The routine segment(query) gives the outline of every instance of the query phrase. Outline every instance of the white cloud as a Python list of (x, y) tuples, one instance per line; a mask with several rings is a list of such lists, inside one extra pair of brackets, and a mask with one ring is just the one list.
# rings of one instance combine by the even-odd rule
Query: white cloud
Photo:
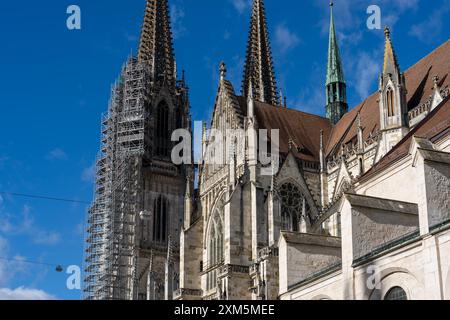
[(4, 165), (9, 159), (9, 157), (5, 156), (0, 156), (0, 167), (1, 169)]
[[(4, 284), (5, 283), (9, 280), (10, 276), (9, 272), (8, 271), (8, 261), (0, 259), (0, 285)], [(9, 246), (8, 240), (0, 236), (0, 256), (2, 257), (6, 257)]]
[(74, 233), (78, 236), (83, 236), (84, 232), (84, 224), (82, 223), (80, 223), (75, 226), (75, 228)]
[(354, 71), (351, 73), (356, 76), (351, 78), (352, 84), (360, 98), (362, 100), (368, 97), (373, 91), (372, 89), (373, 85), (378, 79), (378, 75), (381, 71), (381, 60), (373, 56), (366, 52), (359, 52), (355, 57), (356, 65), (354, 65)]
[(325, 98), (324, 89), (318, 85), (313, 88), (304, 88), (298, 97), (293, 101), (288, 103), (288, 107), (297, 109), (306, 113), (319, 114), (323, 113), (325, 109)]
[(39, 230), (38, 231), (33, 237), (33, 241), (37, 244), (48, 245), (54, 245), (60, 242), (61, 236), (59, 233), (53, 231)]
[(127, 32), (124, 35), (127, 41), (131, 42), (135, 42), (139, 40), (139, 37), (137, 35), (131, 34)]
[[(340, 0), (334, 4), (334, 17), (336, 26), (339, 31), (343, 33), (349, 33), (348, 37), (357, 30), (361, 30), (366, 27), (366, 19), (370, 16), (360, 13), (365, 13), (368, 7), (374, 3), (367, 0)], [(420, 0), (379, 0), (377, 4), (381, 9), (381, 13), (382, 25), (388, 25), (392, 28), (398, 22), (400, 15), (404, 14), (408, 11), (413, 11), (417, 9)], [(329, 31), (329, 1), (317, 0), (314, 2), (319, 6), (323, 13), (322, 19), (320, 21), (321, 31), (323, 35), (327, 35)], [(384, 33), (380, 33), (381, 37)]]
[(18, 274), (26, 272), (28, 267), (24, 260), (25, 260), (25, 257), (18, 255), (15, 256), (9, 260), (4, 259), (9, 257), (9, 243), (7, 239), (1, 236), (0, 237), (0, 286), (4, 286), (13, 278)]
[(93, 183), (95, 178), (95, 168), (96, 170), (95, 163), (90, 166), (84, 169), (81, 176), (82, 181), (90, 183)]
[(185, 34), (187, 30), (183, 24), (183, 18), (185, 17), (185, 13), (183, 8), (182, 8), (181, 4), (173, 4), (171, 7), (171, 14), (172, 32), (174, 39), (177, 39), (181, 37)]
[(4, 288), (0, 288), (0, 300), (54, 300), (57, 298), (49, 294), (44, 291), (36, 289), (32, 289), (23, 287), (19, 287), (15, 289)]
[(300, 110), (304, 112), (316, 114), (323, 114), (325, 110), (325, 89), (323, 84), (324, 80), (325, 70), (324, 64), (314, 63), (312, 67), (312, 71), (309, 77), (309, 81), (310, 85), (301, 89), (300, 93), (291, 99), (288, 95), (288, 107), (295, 108)]
[(418, 5), (420, 0), (385, 0), (382, 2), (386, 4), (391, 3), (398, 9), (403, 13), (404, 11), (412, 9), (416, 9)]
[(46, 158), (49, 160), (67, 160), (68, 158), (68, 157), (64, 150), (60, 149), (61, 148), (57, 148), (52, 150), (47, 154)]
[(225, 40), (229, 40), (231, 38), (231, 34), (227, 29), (224, 33), (223, 37)]
[(251, 7), (252, 3), (252, 1), (250, 0), (231, 0), (232, 3), (235, 9), (241, 14)]
[(299, 43), (300, 41), (299, 37), (293, 32), (284, 24), (281, 24), (277, 26), (275, 34), (275, 42), (280, 53), (284, 53), (291, 49), (295, 48)]
[(440, 8), (435, 10), (422, 22), (418, 24), (413, 25), (410, 30), (409, 34), (415, 37), (421, 41), (425, 43), (429, 44), (433, 43), (434, 39), (438, 38), (442, 31), (444, 26), (444, 20), (445, 16), (450, 10), (450, 1), (445, 1), (444, 5), (440, 6)]
[(34, 218), (31, 214), (31, 207), (24, 205), (21, 216), (19, 215), (12, 215), (7, 213), (3, 210), (0, 211), (0, 231), (5, 234), (18, 235), (25, 235), (30, 237), (33, 242), (37, 244), (48, 245), (55, 245), (60, 241), (61, 237), (58, 232), (45, 230), (41, 228), (35, 224)]

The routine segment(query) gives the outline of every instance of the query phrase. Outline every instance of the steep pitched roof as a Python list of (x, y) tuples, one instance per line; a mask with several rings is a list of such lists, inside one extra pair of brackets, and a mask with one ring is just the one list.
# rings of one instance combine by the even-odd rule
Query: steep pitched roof
[[(408, 109), (410, 110), (426, 102), (432, 94), (434, 85), (433, 76), (438, 75), (440, 79), (440, 85), (443, 87), (450, 85), (450, 39), (448, 41), (429, 54), (414, 65), (405, 72), (407, 91), (407, 97)], [(368, 139), (369, 135), (380, 128), (380, 118), (378, 101), (379, 93), (374, 93), (342, 118), (333, 128), (326, 150), (326, 154), (329, 155), (338, 150), (341, 144), (346, 144), (356, 138), (357, 132), (356, 118), (358, 111), (360, 111), (363, 129), (364, 140)]]
[[(255, 101), (255, 113), (259, 128), (269, 130), (268, 134), (270, 135), (270, 130), (275, 129), (279, 129), (279, 136), (280, 144), (279, 149), (281, 154), (287, 154), (289, 151), (289, 142), (291, 139), (299, 150), (293, 150), (295, 156), (300, 159), (308, 161), (319, 162), (320, 142), (320, 133), (323, 129), (325, 142), (328, 139), (331, 131), (331, 124), (329, 119), (292, 109), (278, 107), (257, 101)], [(244, 116), (246, 115), (247, 104), (246, 99), (242, 97), (238, 97), (239, 102)]]

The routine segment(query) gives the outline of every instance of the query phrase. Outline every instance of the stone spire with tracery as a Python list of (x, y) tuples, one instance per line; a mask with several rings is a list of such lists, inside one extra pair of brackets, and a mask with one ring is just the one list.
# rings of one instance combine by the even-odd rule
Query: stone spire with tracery
[(263, 0), (253, 0), (253, 5), (247, 50), (246, 61), (244, 69), (244, 76), (242, 84), (242, 94), (246, 97), (248, 96), (250, 83), (252, 83), (252, 89), (254, 97), (256, 100), (274, 105), (280, 105), (277, 88), (273, 63), (270, 43), (264, 4)]
[(174, 54), (173, 43), (168, 2), (167, 0), (147, 0), (147, 3), (142, 27), (140, 41), (138, 51), (138, 58), (140, 62), (144, 61), (148, 63), (154, 79), (157, 83), (161, 83), (165, 82), (169, 87), (175, 87), (176, 79), (176, 64)]

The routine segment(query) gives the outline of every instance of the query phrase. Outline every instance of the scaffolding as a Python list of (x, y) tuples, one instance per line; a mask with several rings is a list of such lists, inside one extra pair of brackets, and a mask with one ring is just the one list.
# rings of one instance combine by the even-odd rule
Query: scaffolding
[(130, 58), (123, 68), (119, 81), (113, 87), (108, 113), (102, 117), (101, 148), (96, 164), (96, 185), (93, 204), (88, 211), (85, 257), (85, 275), (84, 298), (88, 300), (131, 300), (137, 297), (137, 284), (138, 278), (137, 271), (138, 261), (137, 242), (138, 219), (142, 204), (142, 188), (143, 182), (141, 173), (143, 160), (148, 145), (146, 132), (148, 124), (148, 100), (151, 95), (149, 91), (151, 78), (148, 66), (134, 58)]

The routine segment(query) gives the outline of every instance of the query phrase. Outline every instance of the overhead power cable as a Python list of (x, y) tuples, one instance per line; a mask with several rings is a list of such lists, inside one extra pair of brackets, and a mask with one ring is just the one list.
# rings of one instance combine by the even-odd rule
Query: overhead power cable
[(1, 260), (12, 262), (24, 263), (28, 264), (41, 265), (45, 266), (54, 267), (57, 272), (62, 272), (63, 270), (63, 266), (59, 264), (44, 262), (33, 261), (24, 259), (16, 258), (0, 257), (0, 261)]
[(6, 192), (0, 191), (0, 195), (6, 195), (11, 196), (28, 198), (39, 199), (47, 200), (51, 201), (55, 201), (73, 203), (86, 204), (90, 204), (90, 202), (86, 201), (71, 199), (54, 197), (37, 195), (28, 194), (20, 193)]

